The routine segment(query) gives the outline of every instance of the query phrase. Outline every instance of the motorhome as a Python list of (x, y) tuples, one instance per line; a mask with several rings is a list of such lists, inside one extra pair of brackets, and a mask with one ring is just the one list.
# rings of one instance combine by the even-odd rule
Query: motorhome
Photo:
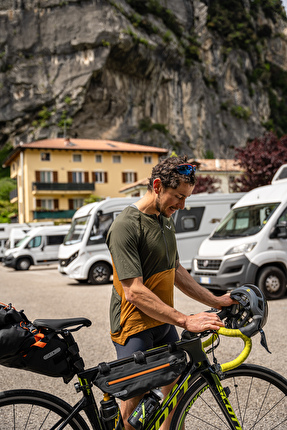
[(283, 165), (276, 173), (271, 184), (254, 189), (247, 193), (235, 204), (231, 210), (209, 237), (204, 240), (200, 246), (197, 254), (193, 260), (192, 275), (196, 281), (207, 288), (227, 291), (245, 283), (257, 284), (268, 299), (280, 299), (286, 294), (287, 272), (287, 165)]
[[(88, 204), (80, 208), (74, 215), (69, 232), (59, 250), (59, 272), (79, 282), (89, 282), (93, 284), (103, 284), (108, 283), (112, 273), (112, 260), (105, 241), (108, 230), (112, 222), (125, 207), (136, 202), (139, 198), (129, 198), (111, 198), (95, 203)], [(184, 209), (176, 212), (174, 218), (178, 251), (181, 263), (187, 270), (191, 270), (191, 257), (196, 254), (198, 248), (203, 239), (208, 236), (214, 227), (238, 200), (243, 194), (238, 192), (233, 194), (203, 194), (193, 195), (188, 198)]]
[[(7, 247), (7, 242), (11, 233), (12, 230), (17, 230), (21, 231), (25, 229), (25, 227), (28, 232), (30, 228), (29, 226), (25, 224), (11, 223), (0, 223), (0, 257), (1, 261), (4, 256), (5, 251)], [(23, 233), (25, 235), (24, 230)]]
[(70, 226), (68, 223), (67, 225), (55, 226), (50, 226), (36, 227), (30, 230), (24, 238), (18, 242), (14, 248), (8, 249), (5, 252), (3, 259), (3, 266), (11, 267), (17, 270), (28, 270), (31, 265), (43, 265), (58, 264), (58, 255), (59, 247), (62, 243), (66, 234), (68, 233)]

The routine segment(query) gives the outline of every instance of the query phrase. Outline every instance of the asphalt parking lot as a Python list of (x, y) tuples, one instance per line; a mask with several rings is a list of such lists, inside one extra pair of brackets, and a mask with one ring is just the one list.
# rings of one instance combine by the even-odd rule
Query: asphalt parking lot
[[(103, 361), (110, 361), (115, 359), (115, 352), (109, 336), (109, 322), (108, 317), (109, 301), (112, 285), (96, 286), (80, 284), (58, 273), (56, 266), (39, 267), (31, 267), (29, 271), (17, 271), (4, 267), (0, 264), (0, 272), (1, 288), (0, 301), (4, 303), (12, 303), (18, 310), (23, 309), (29, 319), (44, 318), (87, 317), (92, 321), (92, 327), (84, 328), (74, 334), (87, 367), (92, 367)], [(287, 334), (286, 298), (282, 300), (269, 302), (269, 316), (265, 331), (269, 348), (272, 354), (268, 354), (260, 344), (260, 335), (253, 337), (253, 349), (247, 361), (268, 367), (282, 374), (286, 377), (287, 373)], [(76, 394), (73, 385), (75, 378), (67, 386), (63, 383), (61, 378), (53, 378), (21, 370), (7, 368), (0, 365), (0, 391), (17, 388), (28, 388), (46, 391), (63, 398), (70, 403), (75, 403), (79, 398), (79, 394)], [(222, 339), (220, 346), (215, 353), (219, 362), (225, 362), (235, 357), (236, 353), (240, 351), (241, 341), (234, 339)], [(176, 289), (175, 298), (175, 307), (186, 314), (195, 313), (208, 308), (186, 297)], [(101, 394), (95, 391), (96, 399), (101, 399)]]

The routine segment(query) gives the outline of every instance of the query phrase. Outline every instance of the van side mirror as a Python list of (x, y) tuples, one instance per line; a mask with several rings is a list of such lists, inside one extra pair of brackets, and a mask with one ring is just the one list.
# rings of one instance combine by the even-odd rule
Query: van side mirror
[(280, 238), (286, 239), (287, 237), (287, 221), (282, 221), (276, 226), (277, 228), (277, 237)]
[(276, 225), (272, 230), (270, 236), (270, 238), (278, 238), (287, 239), (287, 221), (282, 221)]

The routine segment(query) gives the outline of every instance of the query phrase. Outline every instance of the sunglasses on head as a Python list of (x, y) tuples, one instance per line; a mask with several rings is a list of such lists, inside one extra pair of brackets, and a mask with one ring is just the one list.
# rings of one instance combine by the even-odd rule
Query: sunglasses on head
[(186, 164), (181, 164), (175, 167), (174, 170), (180, 174), (184, 175), (189, 176), (195, 173), (196, 171), (196, 167), (195, 165), (184, 163)]

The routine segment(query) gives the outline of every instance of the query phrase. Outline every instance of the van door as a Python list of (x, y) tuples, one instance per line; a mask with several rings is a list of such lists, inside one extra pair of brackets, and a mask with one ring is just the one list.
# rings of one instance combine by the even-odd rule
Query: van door
[(200, 207), (188, 207), (177, 211), (174, 218), (175, 222), (177, 245), (179, 256), (180, 262), (187, 270), (191, 270), (191, 263), (192, 259), (196, 254), (198, 248), (204, 238), (208, 236), (209, 232), (208, 231), (202, 232), (200, 228), (202, 220), (205, 210), (205, 205)]
[(63, 234), (52, 234), (54, 235), (49, 235), (45, 237), (45, 242), (43, 243), (42, 250), (42, 258), (41, 262), (39, 260), (39, 263), (56, 263), (58, 262), (58, 255), (59, 247), (63, 242), (65, 235)]
[(42, 247), (43, 237), (41, 236), (35, 236), (29, 241), (26, 247), (26, 249), (28, 249), (30, 254), (32, 257), (35, 265), (38, 264), (38, 261), (41, 260), (42, 256)]

